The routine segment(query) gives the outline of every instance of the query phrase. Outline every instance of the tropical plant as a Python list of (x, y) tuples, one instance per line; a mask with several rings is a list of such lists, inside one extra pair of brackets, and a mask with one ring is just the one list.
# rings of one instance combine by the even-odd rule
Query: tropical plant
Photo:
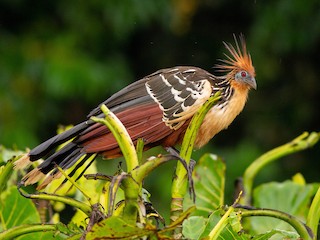
[[(135, 148), (123, 125), (105, 106), (101, 107), (106, 119), (94, 118), (92, 119), (108, 126), (119, 143), (126, 162), (126, 170), (120, 169), (112, 176), (96, 173), (95, 165), (84, 166), (80, 169), (70, 169), (65, 172), (59, 169), (66, 178), (54, 182), (43, 192), (37, 192), (31, 187), (16, 186), (20, 173), (13, 169), (13, 163), (22, 152), (1, 147), (0, 156), (0, 234), (0, 239), (147, 239), (224, 239), (298, 239), (316, 239), (320, 214), (320, 189), (318, 183), (307, 184), (301, 174), (297, 173), (292, 179), (281, 183), (272, 182), (254, 186), (255, 177), (265, 166), (286, 155), (312, 147), (319, 141), (320, 134), (315, 132), (303, 134), (291, 141), (262, 155), (248, 167), (236, 185), (234, 202), (228, 205), (225, 199), (225, 176), (226, 166), (221, 158), (213, 154), (205, 154), (197, 162), (195, 166), (191, 156), (193, 149), (193, 143), (199, 127), (206, 113), (219, 97), (215, 95), (207, 102), (193, 118), (184, 138), (179, 155), (174, 150), (169, 154), (149, 157), (145, 162), (142, 158), (143, 141), (139, 142)], [(165, 225), (160, 213), (152, 205), (147, 190), (143, 188), (143, 183), (148, 174), (159, 166), (171, 160), (178, 160), (171, 191), (171, 222)], [(65, 205), (71, 206), (76, 210), (66, 225), (60, 222), (61, 210)], [(71, 178), (67, 175), (73, 171), (78, 173)], [(87, 169), (85, 177), (78, 178)]]

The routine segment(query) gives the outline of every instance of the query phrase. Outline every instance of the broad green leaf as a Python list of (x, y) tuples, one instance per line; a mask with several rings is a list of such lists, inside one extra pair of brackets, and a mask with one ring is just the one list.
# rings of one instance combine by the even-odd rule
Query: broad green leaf
[[(230, 215), (229, 220), (227, 225), (221, 232), (217, 238), (218, 239), (225, 240), (227, 239), (244, 240), (250, 239), (251, 238), (242, 231), (237, 232), (231, 225), (239, 225), (242, 224), (240, 222), (241, 218), (236, 217), (235, 212), (232, 212), (235, 214)], [(204, 230), (199, 239), (202, 239), (208, 237), (208, 236), (211, 231), (221, 219), (221, 213), (222, 211), (220, 209), (215, 211), (210, 215)], [(235, 224), (235, 221), (239, 221), (237, 222), (239, 223)]]
[(232, 227), (228, 226), (222, 231), (222, 232), (218, 238), (219, 239), (224, 240), (228, 239), (239, 240), (251, 240), (251, 237), (243, 232), (237, 232), (232, 229)]
[(16, 187), (11, 187), (1, 194), (0, 202), (0, 214), (2, 222), (1, 221), (0, 230), (4, 230), (8, 229), (12, 227), (30, 223), (40, 223), (40, 217), (32, 201), (21, 196)]
[(295, 232), (283, 231), (284, 230), (275, 229), (270, 231), (269, 231), (263, 234), (260, 234), (253, 237), (252, 240), (268, 240), (272, 238), (277, 239), (299, 239), (299, 235)]
[[(288, 180), (282, 183), (273, 182), (261, 185), (254, 189), (254, 202), (253, 206), (260, 208), (266, 208), (273, 209), (288, 213), (301, 219), (305, 221), (308, 211), (310, 205), (310, 201), (314, 195), (317, 189), (315, 184), (310, 184), (304, 185), (300, 183), (296, 183)], [(295, 232), (293, 228), (289, 224), (277, 219), (266, 217), (252, 217), (247, 220), (250, 221), (251, 230), (255, 233), (262, 233), (270, 231), (273, 229), (280, 229), (286, 231)]]
[[(215, 155), (211, 154), (204, 154), (200, 159), (195, 168), (194, 173), (194, 184), (196, 195), (196, 210), (192, 215), (200, 215), (206, 217), (212, 212), (222, 206), (224, 202), (225, 175), (225, 170), (226, 168), (224, 162), (220, 158)], [(186, 203), (191, 205), (190, 201)]]
[(0, 145), (0, 166), (4, 161), (4, 163), (8, 161), (8, 160), (13, 158), (13, 157), (21, 155), (23, 152), (18, 150), (14, 150), (3, 147), (5, 146)]
[(182, 233), (184, 237), (191, 240), (199, 238), (205, 227), (207, 219), (201, 216), (191, 216), (183, 222), (183, 229)]
[(98, 238), (105, 239), (137, 239), (140, 237), (154, 235), (154, 229), (146, 229), (140, 228), (135, 225), (132, 225), (126, 222), (123, 218), (114, 216), (111, 217), (106, 219), (94, 225), (91, 230), (87, 235), (86, 238), (87, 240), (100, 239)]

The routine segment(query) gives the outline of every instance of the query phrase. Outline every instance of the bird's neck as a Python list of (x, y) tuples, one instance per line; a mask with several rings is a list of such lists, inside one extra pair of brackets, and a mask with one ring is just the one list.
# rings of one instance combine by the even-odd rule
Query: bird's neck
[(224, 96), (224, 100), (215, 105), (212, 109), (210, 109), (205, 118), (200, 128), (196, 139), (195, 146), (200, 148), (204, 145), (220, 131), (227, 128), (235, 118), (243, 109), (247, 99), (249, 89), (246, 87), (238, 86), (235, 84), (230, 84), (229, 88), (225, 89)]

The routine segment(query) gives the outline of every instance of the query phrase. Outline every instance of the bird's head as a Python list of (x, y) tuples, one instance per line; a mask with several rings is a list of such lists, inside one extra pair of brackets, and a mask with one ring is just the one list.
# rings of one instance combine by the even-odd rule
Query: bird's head
[(240, 47), (235, 35), (234, 34), (235, 44), (235, 48), (232, 44), (224, 42), (225, 47), (229, 51), (230, 55), (224, 54), (227, 59), (221, 60), (222, 64), (215, 65), (219, 71), (227, 73), (223, 77), (229, 80), (231, 84), (234, 84), (244, 88), (251, 89), (251, 88), (256, 89), (257, 87), (255, 76), (255, 70), (253, 66), (250, 54), (247, 52), (245, 40), (243, 35), (240, 35)]

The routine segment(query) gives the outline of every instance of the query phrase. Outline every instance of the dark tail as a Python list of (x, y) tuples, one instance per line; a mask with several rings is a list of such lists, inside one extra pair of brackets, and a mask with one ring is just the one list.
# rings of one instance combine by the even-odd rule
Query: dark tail
[[(22, 184), (26, 185), (33, 184), (44, 178), (49, 172), (51, 172), (49, 176), (47, 176), (43, 183), (38, 187), (40, 189), (45, 187), (51, 180), (60, 176), (59, 171), (54, 167), (58, 166), (65, 170), (71, 167), (76, 164), (79, 159), (83, 157), (82, 163), (86, 160), (92, 156), (97, 154), (87, 154), (82, 151), (82, 147), (77, 144), (73, 142), (66, 143), (66, 142), (77, 136), (94, 123), (93, 121), (89, 120), (89, 121), (81, 123), (66, 131), (51, 138), (39, 145), (33, 149), (28, 153), (15, 162), (16, 168), (24, 168), (29, 165), (33, 161), (35, 161), (41, 158), (45, 158), (45, 160), (36, 168), (23, 177)], [(56, 148), (63, 143), (67, 144), (55, 152)], [(74, 171), (70, 174), (73, 175)]]
[(46, 156), (49, 153), (61, 144), (75, 137), (93, 123), (90, 121), (86, 121), (88, 122), (83, 122), (64, 132), (53, 137), (42, 143), (33, 149), (29, 152), (30, 161), (35, 161)]

